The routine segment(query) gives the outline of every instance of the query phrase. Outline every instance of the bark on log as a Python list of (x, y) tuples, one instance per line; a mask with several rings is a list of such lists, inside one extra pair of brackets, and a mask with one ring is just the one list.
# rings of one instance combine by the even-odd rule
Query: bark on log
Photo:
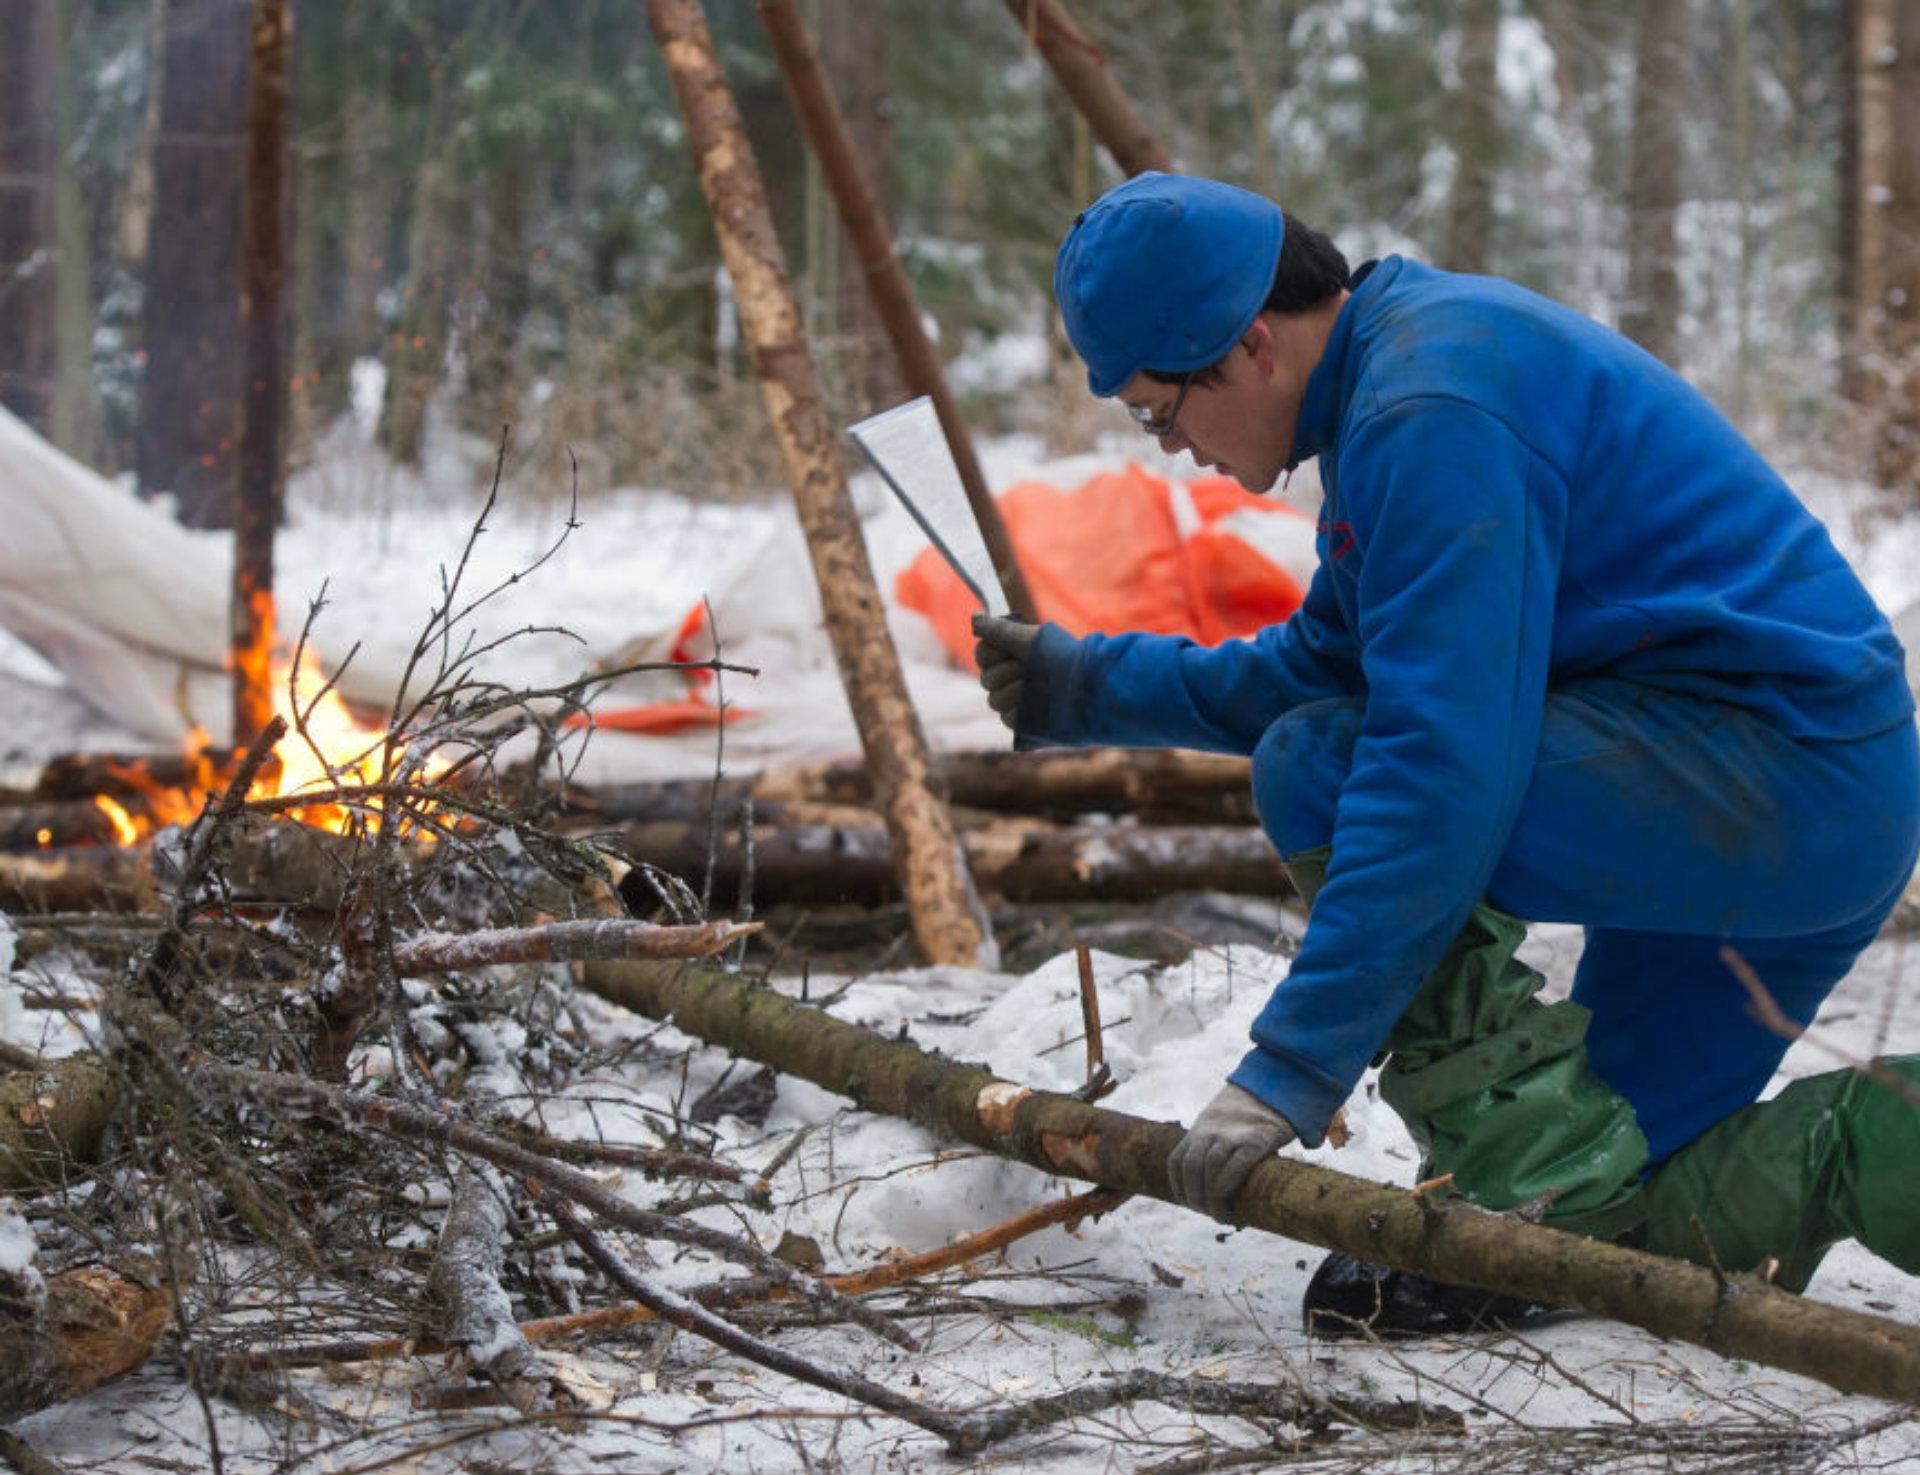
[(103, 911), (137, 911), (153, 904), (157, 895), (146, 866), (144, 850), (89, 847), (0, 856), (0, 911), (19, 913)]
[(0, 1194), (55, 1187), (79, 1175), (97, 1159), (106, 1126), (118, 1099), (117, 1078), (92, 1055), (76, 1055), (51, 1063), (38, 1070), (18, 1071), (0, 1077)]
[(924, 323), (920, 307), (901, 262), (886, 219), (793, 0), (758, 0), (758, 9), (802, 125), (849, 238), (858, 255), (866, 287), (912, 393), (930, 397), (991, 559), (1013, 612), (1028, 620), (1036, 618), (1036, 608), (1019, 565), (1016, 552), (975, 454), (971, 436)]
[(1149, 170), (1170, 171), (1174, 167), (1167, 149), (1140, 115), (1112, 75), (1103, 54), (1076, 25), (1057, 0), (1007, 0), (1009, 10), (1040, 52), (1061, 85), (1120, 168), (1130, 176)]
[[(1353, 1254), (1377, 1264), (1610, 1317), (1656, 1334), (1816, 1379), (1839, 1390), (1907, 1403), (1920, 1402), (1920, 1328), (1804, 1299), (1748, 1276), (1720, 1272), (1365, 1181), (1306, 1162), (1275, 1157), (1257, 1168), (1235, 1204), (1238, 1224)], [(634, 1011), (848, 1097), (865, 1109), (912, 1120), (933, 1131), (1054, 1173), (1167, 1200), (1166, 1158), (1183, 1134), (1178, 1124), (1152, 1122), (995, 1078), (989, 1070), (940, 1058), (713, 969), (689, 964), (602, 963), (583, 970), (586, 987)]]
[[(150, 1356), (168, 1319), (168, 1300), (163, 1290), (102, 1263), (73, 1268), (43, 1281), (30, 1262), (16, 1270), (0, 1271), (0, 1425), (38, 1410), (81, 1395), (140, 1366)], [(0, 1224), (12, 1216), (10, 1206), (0, 1201)]]
[(105, 810), (89, 799), (48, 803), (25, 803), (15, 806), (0, 806), (0, 852), (29, 852), (80, 845), (113, 845), (116, 840), (115, 825)]
[[(1054, 900), (1151, 900), (1172, 891), (1212, 890), (1268, 895), (1289, 895), (1291, 886), (1265, 834), (1256, 827), (1116, 827), (1053, 829), (1036, 823), (1007, 822), (962, 833), (973, 877), (984, 892), (1015, 902)], [(753, 832), (752, 871), (755, 905), (878, 904), (897, 897), (885, 832), (876, 826), (798, 825)], [(737, 832), (710, 836), (706, 824), (637, 824), (624, 830), (623, 845), (631, 856), (682, 876), (703, 876), (711, 848), (714, 864), (714, 904), (723, 910), (733, 904), (743, 872), (744, 850)], [(647, 904), (631, 887), (627, 891), (637, 909)]]
[(14, 792), (31, 801), (84, 800), (99, 794), (117, 798), (145, 794), (155, 788), (179, 789), (211, 787), (211, 766), (205, 756), (176, 753), (140, 754), (86, 753), (56, 757), (42, 766), (30, 790)]
[(984, 907), (975, 892), (931, 765), (924, 734), (907, 693), (833, 434), (830, 429), (758, 170), (697, 0), (645, 0), (650, 26), (662, 49), (754, 357), (766, 410), (778, 438), (809, 548), (833, 646), (888, 827), (919, 947), (930, 961), (961, 964), (989, 963), (997, 957)]
[[(1249, 762), (1242, 758), (1175, 750), (1051, 749), (1035, 753), (995, 752), (938, 754), (935, 767), (954, 807), (1019, 812), (1061, 821), (1092, 812), (1130, 815), (1148, 824), (1254, 823)], [(744, 779), (675, 781), (568, 791), (573, 814), (617, 821), (704, 821), (717, 803), (723, 819), (731, 819), (746, 797), (754, 799), (756, 820), (777, 825), (783, 811), (776, 806), (808, 803), (871, 804), (871, 787), (863, 763), (845, 762), (770, 769)]]

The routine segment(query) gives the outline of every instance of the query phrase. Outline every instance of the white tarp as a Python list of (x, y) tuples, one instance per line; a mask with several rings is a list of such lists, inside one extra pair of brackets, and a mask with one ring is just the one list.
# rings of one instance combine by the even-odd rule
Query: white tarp
[[(231, 729), (231, 680), (222, 668), (227, 654), (231, 543), (224, 535), (195, 533), (49, 444), (18, 418), (0, 409), (0, 625), (41, 654), (95, 707), (128, 730), (162, 741), (178, 740), (195, 724), (222, 740)], [(399, 682), (400, 667), (390, 652), (362, 651), (348, 668), (340, 687), (349, 699), (385, 705)]]

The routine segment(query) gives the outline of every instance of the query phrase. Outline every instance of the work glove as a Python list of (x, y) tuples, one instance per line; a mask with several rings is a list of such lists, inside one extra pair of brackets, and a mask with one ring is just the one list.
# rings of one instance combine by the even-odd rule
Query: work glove
[(987, 693), (989, 704), (1009, 729), (1016, 730), (1016, 717), (1021, 697), (1026, 660), (1038, 633), (1038, 626), (1012, 619), (982, 614), (973, 616), (972, 629), (976, 637), (975, 656), (980, 672), (980, 680)]
[(1172, 1199), (1182, 1205), (1228, 1223), (1235, 1198), (1256, 1165), (1298, 1137), (1289, 1121), (1239, 1086), (1229, 1083), (1212, 1099), (1170, 1155), (1167, 1164)]

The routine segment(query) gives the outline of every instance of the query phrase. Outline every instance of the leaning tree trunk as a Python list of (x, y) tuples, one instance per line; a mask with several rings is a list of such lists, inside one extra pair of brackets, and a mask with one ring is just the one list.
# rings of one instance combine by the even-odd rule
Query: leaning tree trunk
[(890, 341), (902, 375), (913, 394), (930, 396), (964, 489), (1013, 612), (1029, 619), (1037, 614), (1009, 534), (975, 455), (972, 439), (935, 348), (926, 331), (919, 305), (898, 255), (887, 218), (885, 184), (864, 167), (857, 137), (845, 124), (793, 0), (760, 0), (759, 9), (802, 125), (819, 161), (860, 269), (860, 296)]
[[(1717, 1352), (1812, 1377), (1843, 1391), (1909, 1403), (1920, 1402), (1920, 1328), (1803, 1299), (1751, 1277), (1712, 1270), (1351, 1177), (1298, 1159), (1273, 1157), (1258, 1166), (1235, 1204), (1235, 1223), (1353, 1254), (1377, 1264), (1554, 1305), (1573, 1306)], [(998, 1079), (984, 1068), (945, 1060), (709, 967), (611, 963), (586, 966), (586, 987), (625, 1007), (847, 1097), (866, 1110), (907, 1118), (933, 1131), (1060, 1175), (1085, 1179), (1122, 1191), (1170, 1199), (1166, 1159), (1183, 1134), (1179, 1125), (1149, 1121)]]
[[(898, 189), (894, 129), (895, 103), (888, 80), (889, 27), (886, 8), (863, 0), (826, 0), (817, 7), (820, 63), (830, 83), (854, 158), (870, 188), (880, 223), (890, 236), (896, 216)], [(834, 332), (848, 352), (846, 383), (860, 414), (869, 414), (904, 399), (902, 374), (866, 279), (869, 259), (856, 234), (843, 222), (836, 255), (832, 292)]]
[(1129, 176), (1150, 170), (1172, 170), (1171, 155), (1116, 82), (1102, 54), (1073, 21), (1058, 0), (1007, 0), (1009, 9), (1118, 166)]
[(807, 538), (829, 632), (890, 834), (919, 947), (932, 962), (974, 964), (997, 956), (986, 915), (972, 884), (909, 697), (819, 389), (758, 171), (697, 0), (646, 0), (650, 25), (664, 53), (675, 96), (684, 118), (760, 379), (763, 400), (776, 432)]
[(1620, 329), (1665, 362), (1677, 365), (1681, 303), (1676, 226), (1681, 201), (1688, 52), (1688, 0), (1644, 0), (1640, 28), (1633, 124), (1631, 171), (1628, 188), (1628, 288)]

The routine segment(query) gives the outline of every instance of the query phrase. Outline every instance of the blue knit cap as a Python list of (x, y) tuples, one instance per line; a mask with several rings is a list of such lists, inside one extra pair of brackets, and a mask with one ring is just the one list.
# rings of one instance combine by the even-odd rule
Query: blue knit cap
[(1091, 392), (1110, 397), (1144, 369), (1173, 373), (1206, 367), (1223, 358), (1250, 326), (1270, 292), (1284, 236), (1284, 214), (1266, 198), (1216, 181), (1149, 171), (1116, 186), (1077, 217), (1057, 256), (1053, 285), (1072, 345), (1088, 366)]

